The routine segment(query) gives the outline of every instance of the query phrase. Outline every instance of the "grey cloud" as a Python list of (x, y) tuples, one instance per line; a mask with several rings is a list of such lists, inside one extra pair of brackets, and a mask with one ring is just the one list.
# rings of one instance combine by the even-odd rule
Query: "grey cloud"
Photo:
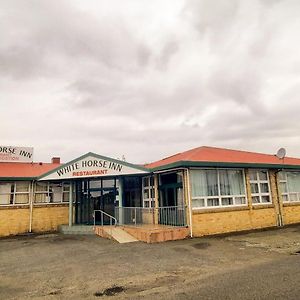
[(214, 41), (222, 40), (226, 39), (228, 32), (234, 27), (235, 23), (235, 19), (238, 12), (239, 6), (239, 1), (234, 0), (228, 1), (192, 0), (187, 2), (182, 14), (192, 22), (197, 30), (201, 35), (206, 34), (212, 35)]
[(299, 53), (298, 30), (300, 23), (298, 16), (299, 1), (192, 1), (176, 0), (168, 1), (168, 13), (164, 14), (156, 2), (143, 2), (152, 8), (146, 11), (141, 2), (113, 1), (102, 2), (70, 1), (32, 1), (1, 1), (0, 56), (1, 122), (8, 124), (13, 119), (13, 124), (8, 128), (0, 127), (2, 142), (8, 144), (27, 144), (35, 146), (37, 157), (47, 160), (50, 155), (61, 155), (64, 160), (69, 160), (85, 152), (92, 151), (115, 157), (124, 154), (129, 161), (146, 162), (190, 148), (205, 144), (273, 153), (279, 144), (288, 147), (289, 154), (300, 156), (299, 131)]
[(179, 45), (178, 41), (174, 40), (171, 40), (165, 44), (162, 50), (160, 55), (157, 60), (157, 63), (158, 69), (164, 70), (168, 65), (170, 60), (174, 54), (175, 55), (178, 51), (179, 49)]

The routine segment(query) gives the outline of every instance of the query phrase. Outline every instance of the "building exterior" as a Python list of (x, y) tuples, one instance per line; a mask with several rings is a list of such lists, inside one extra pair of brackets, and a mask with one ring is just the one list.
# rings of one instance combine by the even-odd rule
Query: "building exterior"
[(88, 153), (65, 164), (61, 164), (58, 158), (52, 159), (52, 163), (0, 162), (0, 236), (5, 236), (30, 232), (40, 232), (55, 231), (61, 224), (110, 224), (116, 219), (117, 223), (130, 225), (145, 224), (159, 224), (177, 227), (188, 227), (190, 237), (288, 225), (300, 222), (300, 159), (294, 158), (280, 159), (273, 155), (209, 147), (200, 147), (142, 166), (133, 164), (92, 153)]

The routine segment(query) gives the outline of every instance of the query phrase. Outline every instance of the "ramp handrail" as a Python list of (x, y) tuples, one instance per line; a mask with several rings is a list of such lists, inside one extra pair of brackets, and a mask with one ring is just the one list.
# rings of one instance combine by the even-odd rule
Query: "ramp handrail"
[[(116, 218), (102, 210), (94, 210), (93, 216), (94, 220), (94, 228), (96, 225), (96, 213), (101, 213), (101, 224), (102, 228), (104, 225), (103, 218), (104, 220), (104, 215), (108, 217), (109, 217), (110, 222), (110, 226), (114, 225), (115, 226), (116, 226), (118, 222)], [(114, 220), (114, 224), (112, 224), (113, 222)]]

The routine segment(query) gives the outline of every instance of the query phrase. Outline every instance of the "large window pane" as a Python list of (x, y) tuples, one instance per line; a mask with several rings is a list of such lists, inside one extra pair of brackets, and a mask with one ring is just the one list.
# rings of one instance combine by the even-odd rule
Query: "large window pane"
[(1, 194), (0, 197), (0, 206), (1, 204), (4, 205), (9, 205), (10, 203), (10, 194), (8, 195)]
[(11, 189), (13, 188), (10, 186), (15, 184), (13, 183), (0, 183), (0, 204), (5, 205), (6, 205), (10, 204), (11, 194)]
[(278, 173), (279, 179), (281, 181), (286, 180), (286, 173), (282, 171)]
[(300, 172), (288, 172), (287, 175), (287, 179), (289, 192), (300, 192)]
[(285, 182), (281, 182), (280, 185), (280, 189), (281, 193), (287, 193), (287, 183)]
[(218, 184), (217, 171), (215, 170), (192, 170), (191, 172), (192, 194), (193, 197), (208, 196), (217, 196), (218, 194)]
[(15, 197), (15, 204), (25, 204), (29, 203), (29, 193), (25, 194), (16, 194)]
[(26, 182), (16, 182), (16, 192), (29, 192), (29, 188), (30, 182), (24, 181)]
[(244, 194), (244, 185), (243, 174), (241, 170), (220, 170), (219, 173), (220, 183), (220, 187), (221, 195), (240, 195)]
[(48, 192), (48, 183), (46, 182), (37, 182), (35, 187), (35, 191), (38, 192)]
[(246, 204), (246, 200), (244, 178), (244, 174), (242, 170), (232, 169), (219, 169), (221, 170), (213, 169), (200, 169), (196, 170), (191, 170), (191, 176), (192, 198), (193, 202), (192, 204), (193, 208), (212, 207), (217, 207), (238, 205), (242, 205)]
[(290, 172), (281, 172), (279, 173), (280, 185), (280, 189), (282, 196), (282, 198), (284, 202), (289, 201), (300, 201), (300, 172), (292, 171)]
[(63, 190), (61, 184), (51, 184), (51, 187), (50, 187), (52, 191), (53, 195), (53, 202), (61, 202), (62, 200), (62, 196)]

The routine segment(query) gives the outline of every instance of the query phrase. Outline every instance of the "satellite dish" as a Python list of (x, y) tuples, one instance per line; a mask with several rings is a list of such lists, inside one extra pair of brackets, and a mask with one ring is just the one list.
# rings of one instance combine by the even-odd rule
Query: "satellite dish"
[(283, 159), (286, 155), (286, 149), (285, 148), (281, 148), (277, 151), (276, 155), (279, 159)]

